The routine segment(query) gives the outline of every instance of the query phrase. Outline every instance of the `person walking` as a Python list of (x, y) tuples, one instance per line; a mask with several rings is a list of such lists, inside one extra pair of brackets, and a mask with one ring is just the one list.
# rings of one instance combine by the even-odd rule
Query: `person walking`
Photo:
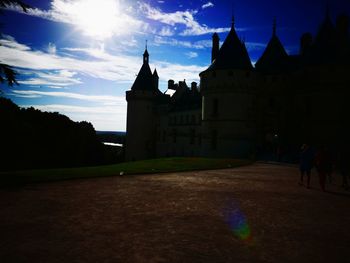
[(325, 186), (327, 175), (330, 176), (332, 169), (332, 159), (326, 147), (322, 147), (316, 154), (315, 159), (316, 168), (318, 173), (319, 179), (319, 181), (322, 191), (326, 192), (325, 187)]
[(307, 179), (307, 186), (308, 190), (310, 188), (311, 170), (313, 166), (314, 158), (314, 153), (311, 147), (307, 144), (303, 144), (301, 148), (300, 159), (300, 167), (299, 165), (300, 173), (300, 178), (299, 185), (303, 185), (303, 179), (306, 173)]
[(349, 190), (348, 178), (350, 175), (350, 171), (349, 156), (350, 152), (349, 149), (343, 146), (339, 153), (338, 160), (338, 167), (340, 172), (342, 176), (342, 186), (345, 190)]

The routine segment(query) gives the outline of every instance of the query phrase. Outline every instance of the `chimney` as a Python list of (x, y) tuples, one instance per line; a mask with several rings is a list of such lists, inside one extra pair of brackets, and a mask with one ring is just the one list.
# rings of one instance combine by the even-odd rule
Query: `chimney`
[(219, 51), (220, 40), (218, 34), (216, 33), (214, 33), (212, 37), (212, 55), (211, 62), (212, 62), (217, 58)]
[(301, 38), (300, 41), (300, 54), (303, 55), (304, 55), (311, 46), (312, 44), (313, 38), (311, 34), (312, 33), (304, 33)]
[(338, 16), (336, 22), (336, 28), (338, 33), (341, 38), (346, 38), (348, 36), (349, 30), (349, 16), (345, 14), (342, 14)]
[(197, 91), (197, 83), (196, 82), (192, 82), (191, 85), (191, 91)]
[(175, 84), (174, 80), (170, 80), (172, 79), (168, 80), (168, 89), (171, 90), (176, 90)]

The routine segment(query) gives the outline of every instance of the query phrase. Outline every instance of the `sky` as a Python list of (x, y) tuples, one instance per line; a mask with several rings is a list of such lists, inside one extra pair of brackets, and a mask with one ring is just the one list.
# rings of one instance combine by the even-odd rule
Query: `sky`
[[(185, 79), (188, 84), (194, 81), (199, 82), (199, 73), (209, 67), (211, 52), (211, 37), (214, 32), (218, 32), (222, 43), (230, 28), (233, 14), (237, 33), (246, 44), (253, 65), (258, 60), (271, 36), (273, 19), (277, 19), (277, 33), (289, 54), (297, 54), (299, 49), (299, 40), (302, 33), (310, 32), (314, 35), (325, 16), (327, 0), (247, 0), (243, 1), (209, 0), (150, 0), (144, 1), (126, 0), (28, 0), (24, 2), (34, 7), (25, 14), (19, 7), (13, 6), (0, 12), (0, 61), (14, 67), (18, 74), (19, 86), (9, 87), (1, 83), (2, 96), (9, 98), (22, 107), (32, 107), (45, 111), (58, 112), (68, 116), (75, 121), (90, 121), (96, 130), (113, 131), (126, 131), (126, 108), (125, 91), (129, 90), (142, 64), (142, 57), (147, 39), (151, 69), (157, 68), (160, 79), (160, 88), (164, 93), (169, 79), (177, 81)], [(350, 15), (350, 0), (333, 0), (328, 3), (333, 22), (337, 15), (344, 12)]]

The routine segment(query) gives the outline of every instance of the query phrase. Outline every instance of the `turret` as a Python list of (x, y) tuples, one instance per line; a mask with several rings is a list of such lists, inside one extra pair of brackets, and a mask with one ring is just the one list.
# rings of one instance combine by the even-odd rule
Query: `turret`
[(159, 86), (159, 77), (156, 69), (155, 69), (152, 76), (153, 77), (153, 81), (154, 89), (157, 90), (158, 90)]
[(143, 62), (144, 64), (148, 64), (149, 62), (149, 54), (147, 50), (147, 44), (146, 47), (145, 51), (143, 55)]
[(273, 22), (272, 32), (272, 36), (265, 50), (262, 55), (256, 63), (255, 66), (257, 70), (262, 72), (269, 73), (275, 73), (283, 71), (288, 69), (288, 55), (283, 46), (277, 35), (277, 28), (276, 19), (274, 19)]
[(220, 47), (219, 44), (220, 40), (218, 34), (216, 33), (214, 33), (212, 37), (212, 55), (211, 62), (212, 62), (217, 58), (219, 51)]
[(300, 43), (300, 55), (305, 55), (305, 54), (309, 49), (311, 46), (313, 41), (313, 37), (312, 37), (311, 33), (305, 33), (301, 36)]
[(340, 37), (345, 39), (348, 38), (349, 32), (349, 16), (345, 14), (342, 14), (338, 16), (336, 22), (336, 28), (338, 33)]
[(197, 83), (196, 82), (192, 82), (191, 85), (191, 91), (197, 91)]
[(156, 132), (154, 107), (156, 98), (159, 94), (158, 83), (159, 78), (156, 70), (152, 73), (152, 72), (149, 66), (149, 54), (146, 47), (143, 57), (143, 64), (130, 90), (126, 92), (127, 106), (127, 130), (125, 152), (126, 156), (126, 160), (132, 161), (133, 160), (139, 160), (153, 158), (155, 155), (155, 134)]

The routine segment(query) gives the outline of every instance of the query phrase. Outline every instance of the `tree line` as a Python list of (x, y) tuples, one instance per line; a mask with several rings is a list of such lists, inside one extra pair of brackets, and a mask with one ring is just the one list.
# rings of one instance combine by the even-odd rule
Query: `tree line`
[(53, 113), (45, 112), (32, 108), (21, 108), (8, 99), (0, 97), (0, 170), (12, 170), (32, 168), (47, 168), (66, 167), (87, 166), (114, 163), (121, 160), (121, 155), (116, 150), (102, 144), (98, 138), (92, 124), (85, 121), (79, 122), (74, 122), (67, 117), (56, 112)]

